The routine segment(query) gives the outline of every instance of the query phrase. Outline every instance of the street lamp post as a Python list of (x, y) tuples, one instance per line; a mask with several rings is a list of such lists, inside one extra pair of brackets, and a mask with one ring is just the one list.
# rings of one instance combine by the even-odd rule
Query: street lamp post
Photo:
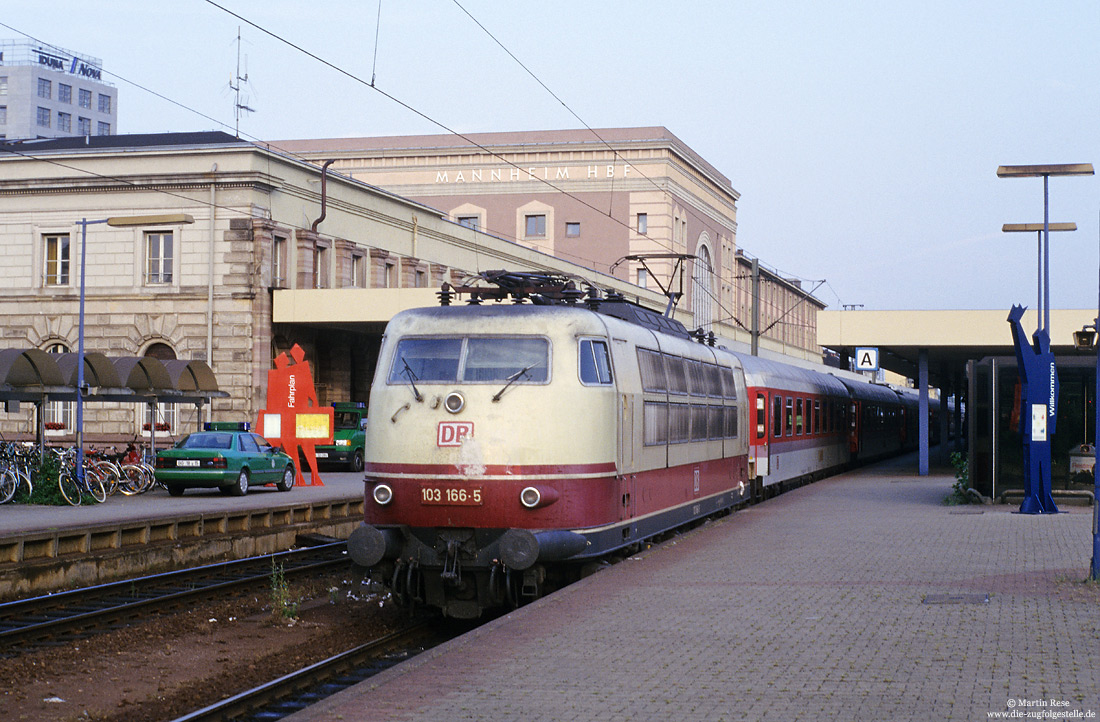
[(115, 227), (182, 225), (194, 223), (193, 217), (187, 214), (161, 214), (163, 215), (121, 216), (94, 220), (82, 219), (75, 223), (81, 227), (78, 336), (76, 407), (76, 477), (82, 488), (84, 480), (83, 459), (83, 399), (85, 392), (84, 359), (85, 323), (85, 292), (87, 229), (88, 225), (105, 224)]
[(1071, 231), (1077, 231), (1076, 223), (1071, 222), (1057, 222), (1048, 224), (1038, 223), (1005, 223), (1002, 228), (1002, 232), (1037, 232), (1037, 301), (1036, 310), (1038, 317), (1037, 330), (1043, 328), (1044, 288), (1043, 235), (1045, 229), (1050, 232)]

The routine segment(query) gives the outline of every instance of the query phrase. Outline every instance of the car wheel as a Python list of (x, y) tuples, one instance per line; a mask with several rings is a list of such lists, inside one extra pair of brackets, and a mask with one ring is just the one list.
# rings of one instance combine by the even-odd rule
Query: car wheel
[(243, 496), (248, 492), (249, 482), (249, 473), (247, 469), (242, 468), (239, 474), (236, 484), (230, 488), (230, 494), (234, 496)]
[(280, 480), (277, 484), (277, 490), (283, 492), (288, 491), (293, 487), (295, 480), (295, 474), (293, 466), (287, 466), (284, 471)]
[(178, 497), (184, 495), (185, 487), (178, 485), (170, 485), (167, 487), (169, 495), (173, 497)]
[(353, 455), (350, 462), (350, 470), (354, 472), (361, 472), (364, 468), (364, 459), (362, 450), (356, 450)]

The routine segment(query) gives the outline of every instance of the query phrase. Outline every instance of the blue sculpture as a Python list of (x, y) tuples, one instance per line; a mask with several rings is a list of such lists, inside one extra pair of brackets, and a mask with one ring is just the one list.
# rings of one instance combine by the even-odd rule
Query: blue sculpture
[(1050, 438), (1055, 432), (1059, 385), (1054, 356), (1050, 349), (1050, 339), (1046, 329), (1041, 328), (1033, 334), (1034, 348), (1027, 342), (1020, 320), (1026, 309), (1017, 305), (1012, 307), (1007, 320), (1011, 324), (1021, 386), (1020, 431), (1023, 437), (1024, 479), (1025, 496), (1020, 508), (1020, 513), (1034, 514), (1059, 513), (1051, 495), (1051, 447)]

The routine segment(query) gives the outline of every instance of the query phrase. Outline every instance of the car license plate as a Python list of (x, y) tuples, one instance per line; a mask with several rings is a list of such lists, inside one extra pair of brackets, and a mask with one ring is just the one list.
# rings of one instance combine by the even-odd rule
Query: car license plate
[(195, 460), (181, 459), (176, 462), (176, 467), (200, 467), (200, 460)]
[(315, 452), (315, 457), (319, 459), (324, 459), (328, 458), (328, 452)]
[(482, 490), (481, 486), (473, 487), (465, 487), (431, 484), (421, 484), (421, 503), (427, 505), (445, 505), (478, 506), (482, 504)]

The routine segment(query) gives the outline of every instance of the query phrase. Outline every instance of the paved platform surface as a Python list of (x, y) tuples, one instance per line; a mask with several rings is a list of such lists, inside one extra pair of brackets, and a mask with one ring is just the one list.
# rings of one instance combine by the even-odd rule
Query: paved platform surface
[[(188, 489), (182, 497), (171, 498), (166, 490), (158, 489), (137, 496), (112, 495), (104, 503), (78, 507), (5, 504), (0, 506), (0, 539), (53, 530), (84, 527), (121, 522), (154, 519), (246, 509), (256, 510), (280, 505), (347, 499), (361, 499), (363, 495), (363, 472), (320, 471), (323, 486), (297, 486), (283, 494), (272, 487), (252, 487), (245, 497), (227, 497), (215, 489)], [(310, 473), (304, 473), (306, 483), (311, 481)]]
[(1014, 514), (1011, 507), (948, 507), (941, 504), (954, 479), (946, 473), (920, 478), (910, 457), (815, 483), (707, 525), (675, 541), (643, 553), (398, 666), (287, 719), (294, 720), (487, 720), (632, 722), (682, 720), (895, 720), (1092, 719), (1100, 714), (1100, 585), (1085, 583), (1091, 554), (1092, 509), (1071, 506), (1065, 514), (1038, 517)]

